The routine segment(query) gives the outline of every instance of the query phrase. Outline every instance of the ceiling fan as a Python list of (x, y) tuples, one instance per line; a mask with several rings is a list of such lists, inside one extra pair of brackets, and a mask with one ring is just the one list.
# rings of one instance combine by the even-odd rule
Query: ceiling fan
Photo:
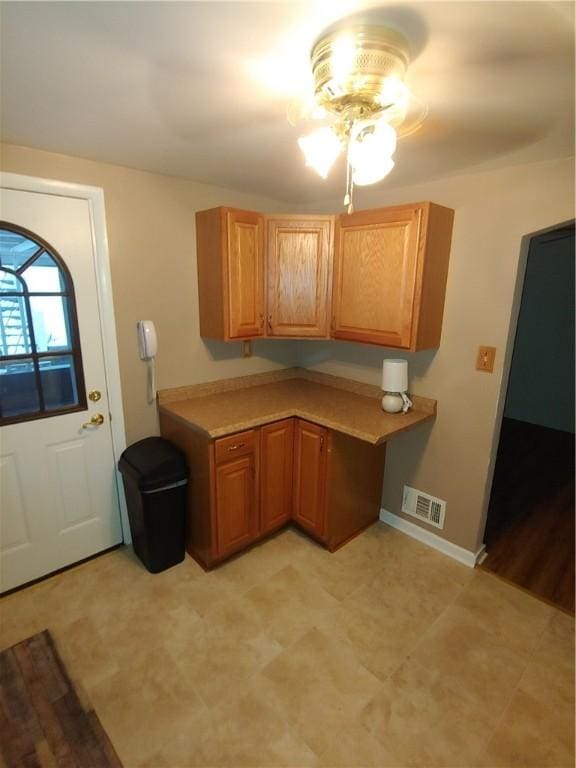
[(357, 25), (323, 34), (313, 46), (310, 57), (313, 83), (313, 95), (308, 104), (290, 108), (288, 119), (295, 126), (304, 118), (317, 125), (313, 131), (299, 138), (298, 143), (305, 157), (306, 164), (314, 169), (321, 177), (326, 178), (335, 161), (342, 153), (346, 154), (347, 177), (344, 204), (353, 211), (353, 185), (370, 185), (382, 179), (393, 169), (397, 138), (411, 134), (419, 128), (427, 115), (427, 106), (411, 94), (405, 80), (410, 58), (408, 42), (402, 34), (387, 26)]

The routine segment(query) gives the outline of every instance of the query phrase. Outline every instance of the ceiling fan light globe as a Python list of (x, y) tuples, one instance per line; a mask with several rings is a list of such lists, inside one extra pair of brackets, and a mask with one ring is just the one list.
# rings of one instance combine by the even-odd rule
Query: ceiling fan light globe
[(377, 121), (358, 121), (352, 128), (349, 151), (350, 160), (352, 167), (363, 166), (370, 162), (377, 162), (379, 158), (391, 157), (395, 152), (397, 144), (397, 136), (395, 130), (386, 120), (382, 119)]
[(383, 81), (381, 90), (378, 96), (378, 102), (383, 106), (391, 105), (397, 110), (406, 112), (408, 108), (410, 99), (410, 91), (403, 81), (399, 77), (389, 76)]
[(377, 162), (362, 166), (357, 167), (352, 169), (352, 177), (354, 185), (359, 186), (366, 186), (376, 183), (386, 177), (392, 170), (395, 164), (391, 157), (387, 157)]
[(304, 155), (306, 165), (314, 169), (321, 177), (326, 179), (334, 163), (342, 150), (342, 144), (330, 127), (323, 127), (306, 136), (298, 138), (298, 144)]

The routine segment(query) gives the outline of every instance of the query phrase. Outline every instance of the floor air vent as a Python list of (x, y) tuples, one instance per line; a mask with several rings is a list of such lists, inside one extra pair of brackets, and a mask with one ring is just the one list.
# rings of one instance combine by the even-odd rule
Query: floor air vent
[(404, 490), (402, 508), (403, 512), (443, 530), (446, 506), (446, 502), (442, 500), (407, 486), (404, 486)]

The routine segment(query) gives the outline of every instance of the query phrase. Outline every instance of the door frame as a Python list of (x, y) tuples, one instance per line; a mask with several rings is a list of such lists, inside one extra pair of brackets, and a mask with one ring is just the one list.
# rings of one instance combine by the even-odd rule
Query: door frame
[(4, 189), (37, 193), (80, 199), (88, 202), (90, 220), (99, 312), (100, 331), (103, 343), (104, 371), (110, 412), (113, 416), (110, 421), (113, 452), (115, 467), (114, 476), (120, 514), (120, 518), (123, 541), (127, 544), (131, 542), (131, 538), (124, 492), (118, 467), (119, 459), (126, 446), (126, 439), (116, 329), (113, 299), (105, 209), (104, 190), (98, 187), (11, 173), (0, 172), (0, 186)]
[(491, 445), (491, 449), (484, 488), (483, 509), (479, 529), (479, 548), (476, 563), (481, 563), (485, 556), (486, 549), (484, 540), (487, 522), (488, 512), (492, 490), (496, 461), (504, 415), (504, 410), (508, 388), (517, 329), (528, 261), (528, 257), (532, 239), (538, 236), (571, 224), (575, 219), (568, 219), (529, 233), (521, 237), (519, 256), (505, 348), (504, 349), (503, 366), (496, 406), (496, 411)]

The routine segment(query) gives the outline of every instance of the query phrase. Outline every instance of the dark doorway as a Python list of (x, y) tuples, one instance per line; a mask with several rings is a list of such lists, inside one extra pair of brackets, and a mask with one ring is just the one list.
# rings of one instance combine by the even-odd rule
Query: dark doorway
[(574, 614), (574, 323), (574, 268), (575, 254), (574, 223), (531, 238), (519, 316), (485, 533), (487, 556), (481, 566)]

